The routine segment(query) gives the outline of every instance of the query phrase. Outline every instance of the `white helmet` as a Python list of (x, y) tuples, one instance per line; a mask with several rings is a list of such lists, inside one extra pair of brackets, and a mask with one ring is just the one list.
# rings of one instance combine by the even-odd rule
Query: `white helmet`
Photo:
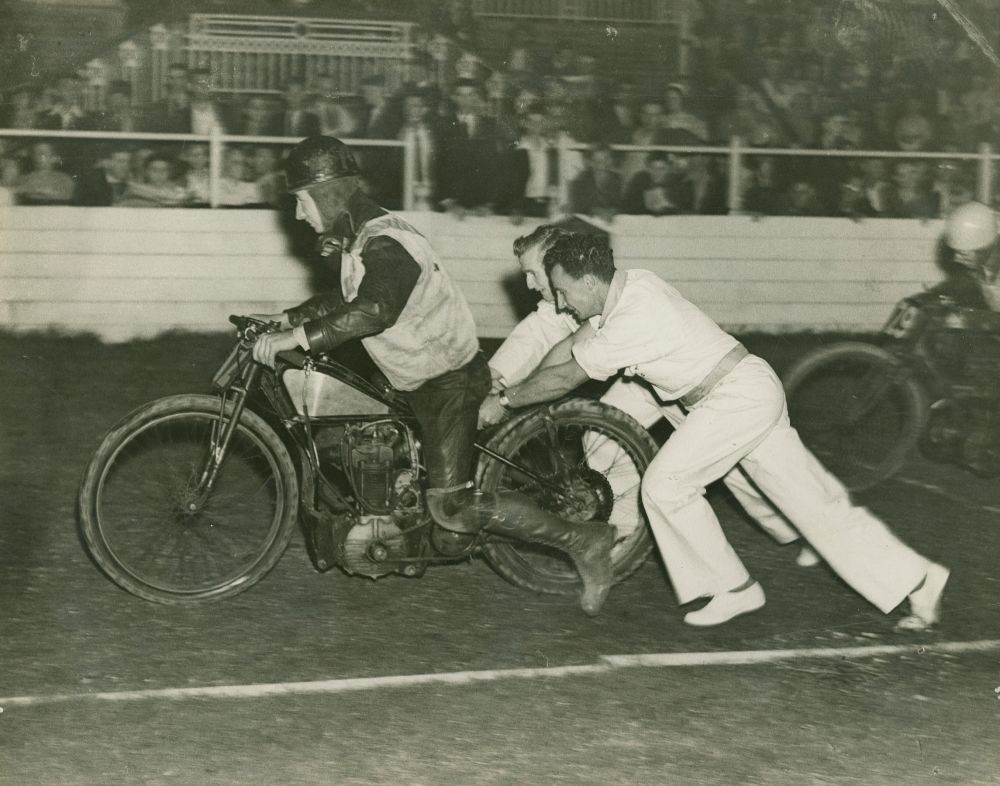
[(979, 201), (971, 201), (958, 207), (947, 216), (945, 231), (946, 242), (954, 251), (965, 252), (976, 251), (988, 247), (997, 239), (998, 229), (996, 216), (992, 209)]

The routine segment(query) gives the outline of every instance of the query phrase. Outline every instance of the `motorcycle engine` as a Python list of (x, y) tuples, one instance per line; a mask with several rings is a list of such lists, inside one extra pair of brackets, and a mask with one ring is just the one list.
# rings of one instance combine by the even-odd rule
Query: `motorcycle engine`
[(996, 402), (973, 401), (960, 399), (947, 399), (935, 403), (930, 410), (930, 417), (923, 445), (924, 452), (934, 459), (964, 465), (983, 477), (992, 477), (1000, 474), (1000, 411)]
[(422, 563), (403, 560), (420, 554), (422, 531), (418, 526), (423, 510), (415, 438), (404, 424), (389, 419), (348, 426), (341, 440), (341, 464), (358, 503), (366, 512), (346, 534), (343, 545), (342, 567), (348, 572), (374, 578), (394, 572), (414, 577), (423, 571)]
[[(390, 516), (362, 516), (361, 521), (353, 526), (346, 535), (343, 546), (342, 566), (348, 573), (362, 575), (375, 578), (394, 572), (401, 567), (399, 561), (410, 554), (406, 537), (396, 522)], [(403, 567), (404, 574), (407, 568)]]
[(973, 408), (972, 421), (974, 425), (964, 442), (962, 455), (963, 463), (981, 477), (992, 477), (1000, 475), (1000, 412), (995, 402), (982, 402)]
[(395, 512), (411, 512), (420, 508), (421, 500), (418, 484), (418, 466), (415, 441), (409, 429), (398, 421), (382, 420), (347, 427), (341, 441), (341, 464), (358, 502), (371, 514), (386, 515)]

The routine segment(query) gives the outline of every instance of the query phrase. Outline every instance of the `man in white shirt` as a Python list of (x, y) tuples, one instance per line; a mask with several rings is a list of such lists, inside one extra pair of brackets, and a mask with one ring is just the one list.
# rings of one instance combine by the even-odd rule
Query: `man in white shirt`
[(789, 422), (781, 382), (767, 363), (747, 352), (743, 346), (656, 275), (645, 270), (616, 271), (610, 247), (602, 237), (573, 235), (558, 240), (543, 259), (558, 306), (586, 325), (554, 348), (537, 371), (496, 396), (498, 403), (511, 409), (558, 398), (589, 379), (607, 379), (621, 371), (646, 379), (663, 399), (678, 401), (688, 414), (657, 454), (642, 481), (642, 500), (680, 604), (708, 597), (706, 606), (685, 616), (685, 623), (700, 626), (716, 625), (765, 605), (764, 593), (731, 547), (704, 496), (705, 487), (739, 464), (763, 493), (782, 512), (844, 581), (886, 614), (908, 598), (910, 613), (896, 625), (900, 630), (925, 630), (937, 622), (948, 570), (913, 551), (867, 510), (853, 505), (845, 488), (808, 452)]
[[(570, 233), (553, 224), (542, 224), (528, 235), (517, 238), (513, 245), (513, 251), (524, 274), (527, 287), (541, 296), (536, 309), (519, 322), (489, 360), (494, 392), (499, 393), (506, 387), (520, 383), (535, 370), (549, 351), (580, 328), (580, 323), (567, 313), (558, 311), (543, 263), (544, 254), (561, 238)], [(640, 477), (629, 461), (622, 462), (619, 451), (609, 444), (610, 455), (606, 455), (599, 445), (591, 444), (587, 450), (590, 466), (606, 475), (620, 501), (613, 511), (610, 523), (616, 527), (618, 539), (626, 537), (639, 522), (638, 497)], [(685, 411), (675, 402), (659, 400), (647, 383), (627, 377), (617, 379), (601, 398), (602, 402), (622, 410), (648, 429), (664, 418), (675, 428), (685, 419)], [(800, 535), (776, 509), (756, 489), (743, 470), (735, 466), (722, 480), (735, 498), (764, 531), (780, 544), (787, 544), (800, 539)], [(485, 399), (479, 408), (479, 427), (495, 424), (505, 417), (506, 411), (493, 396)], [(819, 563), (819, 557), (805, 545), (795, 560), (801, 567), (810, 567)]]

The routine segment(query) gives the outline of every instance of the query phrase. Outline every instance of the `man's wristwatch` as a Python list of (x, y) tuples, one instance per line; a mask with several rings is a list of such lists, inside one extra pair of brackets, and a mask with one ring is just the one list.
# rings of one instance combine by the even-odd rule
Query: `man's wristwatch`
[(499, 392), (498, 399), (498, 403), (503, 407), (508, 410), (512, 408), (510, 400), (506, 390)]

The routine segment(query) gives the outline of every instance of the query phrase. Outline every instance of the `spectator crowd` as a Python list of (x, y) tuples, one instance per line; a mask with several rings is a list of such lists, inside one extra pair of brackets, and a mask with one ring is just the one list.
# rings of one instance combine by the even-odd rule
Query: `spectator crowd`
[[(214, 91), (210, 71), (176, 65), (168, 72), (161, 101), (137, 107), (125, 82), (111, 85), (101, 111), (84, 110), (84, 82), (71, 73), (44, 90), (16, 90), (1, 107), (0, 128), (210, 134), (214, 128), (231, 135), (298, 138), (319, 133), (350, 139), (398, 140), (412, 147), (415, 189), (420, 207), (540, 217), (566, 211), (610, 218), (617, 214), (728, 213), (727, 155), (686, 150), (618, 150), (618, 146), (657, 147), (727, 146), (734, 135), (756, 150), (742, 157), (739, 196), (742, 211), (762, 214), (933, 218), (975, 195), (975, 163), (952, 158), (826, 155), (827, 151), (974, 152), (985, 143), (1000, 151), (1000, 97), (992, 67), (958, 26), (941, 20), (926, 40), (884, 40), (857, 41), (858, 26), (836, 27), (821, 0), (736, 2), (732, 0), (702, 0), (691, 5), (696, 11), (685, 75), (659, 81), (624, 78), (602, 67), (599, 54), (566, 41), (537, 40), (530, 25), (510, 27), (506, 55), (490, 69), (479, 55), (475, 21), (461, 3), (443, 4), (455, 12), (441, 18), (463, 48), (446, 87), (438, 86), (428, 57), (411, 64), (412, 80), (391, 93), (378, 73), (363, 79), (358, 95), (342, 95), (329, 75), (289, 79), (281, 92), (224, 96)], [(27, 204), (140, 205), (205, 205), (208, 200), (208, 147), (200, 143), (105, 142), (0, 138), (0, 199)], [(275, 205), (282, 194), (280, 163), (284, 145), (251, 142), (226, 144), (218, 202), (227, 206)], [(389, 209), (402, 205), (402, 148), (368, 147), (361, 144), (366, 189)], [(813, 156), (767, 155), (768, 147), (816, 150)]]

